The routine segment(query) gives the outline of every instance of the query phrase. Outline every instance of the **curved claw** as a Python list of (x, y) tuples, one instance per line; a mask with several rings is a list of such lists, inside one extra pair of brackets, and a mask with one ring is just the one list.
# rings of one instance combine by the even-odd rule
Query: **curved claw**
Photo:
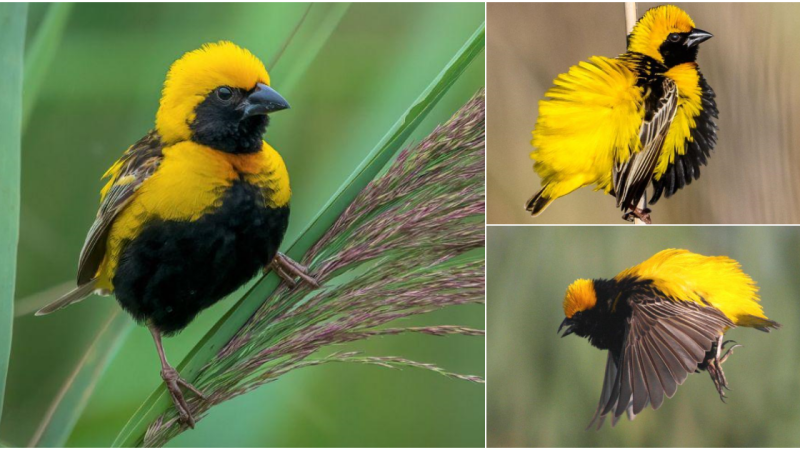
[(622, 217), (624, 221), (634, 222), (635, 217), (648, 225), (652, 223), (650, 216), (651, 209), (647, 208), (641, 209), (635, 206), (633, 209), (626, 213)]
[(743, 347), (745, 347), (744, 346), (740, 344), (736, 344), (735, 341), (727, 341), (723, 344), (723, 350), (724, 348), (726, 343), (732, 342), (735, 344), (726, 350), (724, 354), (720, 357), (719, 362), (721, 364), (725, 362), (729, 356), (731, 356), (736, 348)]
[(298, 263), (282, 253), (278, 252), (271, 263), (264, 270), (271, 269), (292, 288), (296, 287), (298, 283), (296, 277), (302, 282), (315, 289), (321, 287), (316, 278), (308, 274), (309, 269)]
[(161, 375), (169, 392), (179, 416), (179, 421), (184, 424), (193, 429), (196, 423), (189, 406), (184, 397), (181, 387), (185, 387), (203, 400), (207, 400), (206, 396), (199, 390), (181, 377), (177, 370), (170, 366), (168, 366), (161, 371)]

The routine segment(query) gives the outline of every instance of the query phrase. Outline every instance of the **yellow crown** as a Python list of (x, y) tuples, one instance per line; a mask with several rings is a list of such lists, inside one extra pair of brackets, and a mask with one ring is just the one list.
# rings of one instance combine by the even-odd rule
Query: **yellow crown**
[(195, 109), (213, 89), (222, 86), (251, 90), (259, 83), (270, 84), (269, 76), (263, 63), (247, 50), (227, 41), (202, 45), (200, 49), (188, 52), (172, 64), (165, 81), (159, 108), (156, 119), (156, 129), (165, 143), (170, 144), (190, 139), (191, 134), (189, 125), (194, 119)]
[(696, 26), (688, 14), (678, 7), (671, 5), (665, 5), (649, 9), (637, 23), (630, 35), (628, 51), (641, 53), (663, 62), (663, 57), (659, 51), (660, 46), (664, 43), (670, 33), (688, 33)]
[(597, 297), (593, 282), (587, 279), (579, 279), (572, 283), (567, 289), (563, 304), (564, 311), (566, 318), (572, 318), (576, 313), (593, 308), (596, 305)]

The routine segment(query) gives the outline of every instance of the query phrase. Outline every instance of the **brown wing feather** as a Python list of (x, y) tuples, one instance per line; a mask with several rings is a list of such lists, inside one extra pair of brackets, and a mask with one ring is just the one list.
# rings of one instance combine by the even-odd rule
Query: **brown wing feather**
[(629, 300), (632, 312), (626, 326), (625, 341), (618, 361), (609, 353), (601, 397), (595, 414), (589, 426), (597, 422), (597, 429), (601, 426), (606, 415), (613, 412), (612, 423), (616, 422), (626, 410), (630, 417), (637, 415), (650, 403), (655, 410), (662, 405), (664, 397), (671, 398), (677, 389), (704, 359), (719, 335), (735, 325), (719, 310), (710, 306), (703, 306), (693, 302), (677, 302), (654, 294), (635, 296)]
[(623, 164), (615, 164), (613, 180), (617, 203), (617, 207), (621, 207), (626, 210), (635, 207), (654, 175), (654, 171), (661, 153), (664, 141), (677, 109), (677, 102), (678, 94), (675, 82), (665, 77), (662, 85), (663, 94), (658, 100), (656, 108), (650, 120), (643, 121), (639, 134), (639, 138), (642, 146), (641, 150), (633, 155)]
[(86, 284), (94, 278), (105, 255), (108, 233), (116, 216), (128, 203), (142, 182), (151, 176), (157, 168), (162, 158), (162, 144), (158, 135), (155, 131), (151, 131), (126, 151), (118, 162), (121, 166), (112, 176), (111, 187), (103, 198), (95, 221), (90, 229), (80, 255), (79, 266), (77, 281), (79, 286)]

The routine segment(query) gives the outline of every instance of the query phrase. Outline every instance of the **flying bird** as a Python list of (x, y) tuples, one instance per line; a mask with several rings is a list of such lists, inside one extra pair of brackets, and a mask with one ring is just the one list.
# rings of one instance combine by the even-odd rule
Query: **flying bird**
[(728, 384), (722, 365), (738, 345), (725, 349), (731, 341), (723, 341), (724, 332), (736, 327), (748, 327), (767, 332), (781, 325), (767, 318), (760, 305), (755, 282), (743, 272), (736, 261), (724, 256), (709, 257), (677, 249), (669, 249), (660, 252), (638, 265), (625, 270), (612, 279), (579, 279), (568, 287), (563, 304), (565, 318), (558, 330), (566, 328), (562, 337), (572, 334), (587, 338), (592, 346), (608, 352), (603, 387), (598, 405), (589, 427), (596, 422), (599, 430), (608, 414), (612, 417), (612, 427), (626, 411), (631, 420), (649, 404), (656, 410), (666, 398), (671, 398), (690, 373), (704, 370), (708, 372), (723, 402)]
[(595, 56), (570, 68), (568, 73), (559, 75), (539, 105), (539, 114), (533, 134), (531, 159), (535, 160), (534, 169), (541, 181), (541, 189), (526, 202), (525, 207), (535, 217), (554, 200), (585, 186), (594, 185), (595, 189), (613, 195), (626, 220), (636, 217), (650, 224), (649, 209), (637, 206), (649, 185), (654, 186), (650, 202), (655, 204), (662, 194), (669, 197), (698, 177), (716, 143), (718, 114), (714, 92), (701, 73), (696, 62), (699, 44), (711, 38), (712, 34), (697, 28), (687, 13), (675, 6), (667, 5), (649, 9), (636, 24), (628, 38), (627, 52), (615, 58)]
[(40, 310), (37, 315), (49, 314), (94, 294), (114, 295), (122, 308), (152, 332), (162, 368), (161, 374), (183, 423), (194, 428), (195, 420), (183, 394), (182, 387), (203, 398), (203, 394), (184, 379), (166, 359), (161, 338), (180, 332), (200, 313), (269, 267), (293, 286), (297, 278), (312, 286), (318, 285), (304, 267), (278, 252), (288, 225), (291, 193), (287, 168), (278, 152), (261, 139), (269, 123), (269, 114), (289, 108), (287, 101), (272, 87), (264, 64), (247, 50), (229, 42), (210, 43), (184, 55), (169, 68), (156, 116), (155, 128), (124, 152), (103, 176), (109, 180), (101, 192), (101, 205), (79, 257), (77, 288)]

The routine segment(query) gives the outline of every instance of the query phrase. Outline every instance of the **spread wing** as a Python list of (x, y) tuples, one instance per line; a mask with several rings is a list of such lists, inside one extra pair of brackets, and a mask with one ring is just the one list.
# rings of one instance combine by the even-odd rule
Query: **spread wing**
[(117, 214), (127, 205), (142, 182), (152, 175), (162, 160), (162, 144), (156, 131), (152, 131), (129, 148), (104, 176), (111, 178), (103, 190), (101, 204), (95, 220), (88, 234), (80, 255), (79, 267), (77, 281), (79, 286), (86, 284), (94, 278), (105, 255), (108, 233)]
[(613, 182), (618, 206), (625, 210), (633, 208), (644, 194), (647, 186), (651, 182), (663, 145), (664, 141), (677, 108), (678, 91), (675, 82), (664, 76), (661, 95), (651, 92), (645, 98), (646, 115), (639, 132), (639, 138), (642, 145), (640, 151), (634, 154), (624, 163), (615, 163)]
[(655, 410), (662, 405), (665, 396), (671, 398), (690, 373), (694, 372), (716, 340), (727, 329), (735, 326), (719, 309), (686, 301), (673, 301), (663, 297), (648, 294), (632, 297), (629, 301), (632, 312), (626, 327), (625, 341), (618, 356), (609, 355), (601, 398), (590, 427), (599, 419), (597, 429), (601, 427), (606, 414), (612, 414), (612, 424), (616, 422), (626, 410), (631, 418), (639, 413), (650, 403)]

